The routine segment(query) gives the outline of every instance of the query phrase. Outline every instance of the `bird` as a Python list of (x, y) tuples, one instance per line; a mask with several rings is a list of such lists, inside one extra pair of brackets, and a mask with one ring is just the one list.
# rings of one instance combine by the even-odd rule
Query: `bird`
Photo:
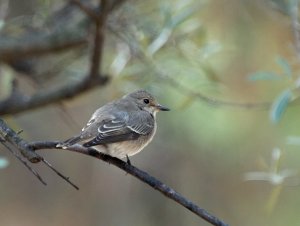
[(85, 126), (79, 134), (57, 145), (57, 147), (65, 149), (75, 144), (82, 143), (82, 147), (93, 147), (98, 151), (113, 157), (122, 158), (127, 158), (127, 163), (131, 164), (128, 156), (132, 156), (136, 154), (146, 147), (152, 140), (156, 132), (157, 126), (156, 117), (156, 113), (160, 111), (169, 111), (170, 109), (158, 103), (156, 99), (148, 92), (144, 90), (139, 90), (128, 94), (117, 100), (107, 103), (95, 111)]

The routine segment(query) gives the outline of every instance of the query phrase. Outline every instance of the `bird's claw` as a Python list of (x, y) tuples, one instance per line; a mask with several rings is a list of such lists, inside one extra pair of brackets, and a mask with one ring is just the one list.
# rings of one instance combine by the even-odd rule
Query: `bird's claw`
[(128, 156), (129, 155), (126, 155), (127, 163), (127, 164), (131, 166), (131, 162)]

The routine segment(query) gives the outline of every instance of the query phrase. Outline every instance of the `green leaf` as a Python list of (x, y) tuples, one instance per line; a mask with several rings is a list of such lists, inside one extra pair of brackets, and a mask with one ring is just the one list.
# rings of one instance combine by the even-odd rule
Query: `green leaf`
[(260, 71), (249, 75), (248, 78), (249, 81), (253, 81), (264, 80), (264, 81), (271, 80), (278, 80), (282, 79), (282, 76), (279, 75), (273, 72), (264, 71)]
[(0, 169), (6, 168), (9, 164), (9, 162), (6, 158), (2, 157), (0, 157)]
[(169, 26), (173, 29), (177, 27), (179, 25), (190, 18), (191, 18), (191, 17), (194, 13), (198, 12), (199, 8), (197, 7), (190, 7), (188, 8), (187, 8), (183, 10), (179, 13), (177, 15), (173, 16), (172, 20), (170, 22)]
[(286, 109), (288, 105), (292, 99), (292, 94), (291, 90), (287, 89), (289, 90), (284, 90), (276, 99), (273, 103), (270, 112), (270, 118), (273, 123), (278, 123)]
[(284, 75), (288, 77), (292, 77), (292, 70), (290, 66), (290, 65), (287, 60), (279, 56), (280, 57), (277, 57), (276, 61), (279, 66), (280, 66), (282, 70)]

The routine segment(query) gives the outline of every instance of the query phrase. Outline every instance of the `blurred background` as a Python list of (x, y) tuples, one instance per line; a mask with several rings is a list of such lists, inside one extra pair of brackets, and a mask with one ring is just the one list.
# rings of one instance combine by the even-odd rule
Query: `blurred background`
[[(95, 109), (107, 102), (138, 89), (146, 89), (155, 95), (160, 102), (173, 110), (158, 114), (158, 131), (152, 143), (140, 153), (131, 158), (132, 164), (161, 180), (183, 195), (231, 225), (256, 226), (268, 226), (297, 225), (299, 221), (298, 207), (300, 203), (299, 188), (299, 176), (300, 144), (298, 92), (299, 78), (298, 1), (272, 0), (259, 1), (231, 0), (176, 0), (150, 1), (128, 0), (108, 16), (101, 70), (111, 78), (108, 84), (63, 102), (16, 114), (7, 114), (3, 116), (7, 123), (17, 131), (23, 129), (22, 137), (30, 141), (49, 140), (64, 140), (78, 133)], [(2, 146), (0, 146), (0, 201), (0, 222), (4, 226), (26, 225), (103, 225), (107, 226), (124, 225), (148, 226), (153, 225), (210, 225), (201, 219), (136, 179), (113, 166), (93, 158), (66, 151), (54, 150), (42, 150), (38, 152), (81, 188), (78, 192), (42, 164), (32, 165), (49, 184), (45, 187), (17, 160)], [(91, 38), (92, 30), (84, 13), (66, 1), (18, 0), (0, 0), (0, 56), (1, 50), (33, 43), (46, 43), (67, 33), (67, 38)], [(29, 94), (78, 80), (89, 71), (89, 54), (91, 46), (81, 45), (73, 49), (62, 52), (24, 58), (20, 61), (4, 60), (0, 63), (0, 96), (2, 101), (9, 96), (13, 79), (17, 78), (22, 92)], [(96, 5), (94, 1), (83, 1), (88, 5)]]

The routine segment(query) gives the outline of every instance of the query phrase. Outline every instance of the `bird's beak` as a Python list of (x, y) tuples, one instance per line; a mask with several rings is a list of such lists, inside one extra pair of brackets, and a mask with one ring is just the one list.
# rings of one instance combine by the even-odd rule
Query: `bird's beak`
[(170, 109), (159, 104), (157, 104), (156, 107), (158, 110), (163, 111), (170, 111)]

